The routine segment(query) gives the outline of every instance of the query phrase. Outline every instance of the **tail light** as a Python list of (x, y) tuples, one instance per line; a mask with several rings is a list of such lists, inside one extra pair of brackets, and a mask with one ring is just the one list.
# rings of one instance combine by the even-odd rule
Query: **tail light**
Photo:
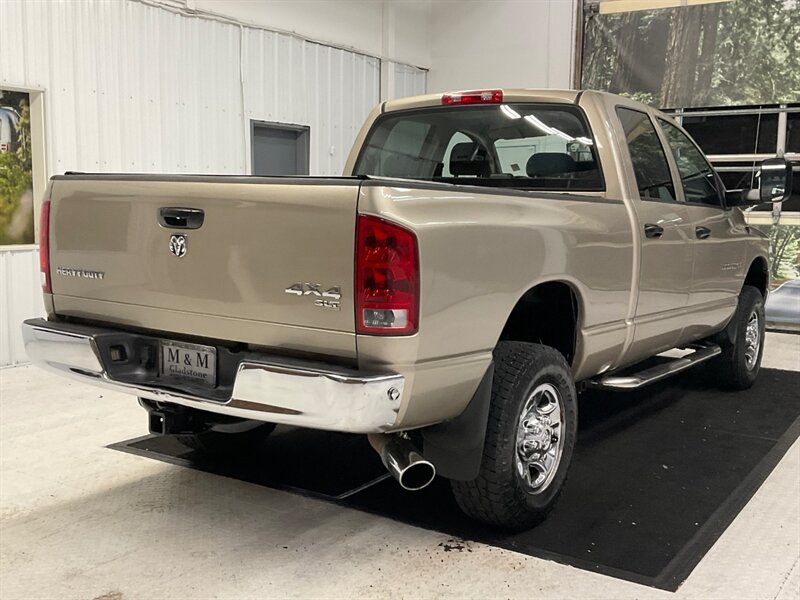
[(45, 293), (52, 293), (50, 270), (49, 243), (50, 213), (51, 204), (49, 200), (43, 203), (41, 207), (40, 214), (39, 241), (39, 253), (42, 288)]
[(414, 233), (396, 224), (372, 216), (360, 215), (357, 222), (356, 271), (356, 328), (358, 333), (384, 335), (411, 334), (417, 331), (419, 306), (419, 272), (418, 243)]
[(446, 93), (442, 97), (442, 105), (477, 104), (495, 104), (503, 102), (503, 91), (498, 88), (493, 90), (478, 90)]

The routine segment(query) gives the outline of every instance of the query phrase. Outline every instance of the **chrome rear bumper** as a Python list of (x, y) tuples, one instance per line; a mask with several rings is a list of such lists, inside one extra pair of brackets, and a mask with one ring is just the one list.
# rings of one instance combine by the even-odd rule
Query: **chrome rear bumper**
[[(146, 345), (158, 344), (160, 338), (111, 329), (34, 319), (23, 322), (22, 330), (26, 352), (34, 364), (85, 382), (159, 402), (172, 403), (235, 417), (327, 430), (358, 433), (375, 433), (390, 430), (396, 421), (403, 396), (404, 376), (394, 373), (369, 373), (302, 360), (244, 352), (241, 358), (234, 358), (235, 369), (230, 392), (225, 398), (206, 397), (195, 390), (187, 391), (158, 382), (157, 368), (135, 365), (122, 377), (106, 364), (109, 360), (103, 348), (111, 338), (115, 344)], [(128, 352), (132, 359), (144, 363), (135, 352)]]

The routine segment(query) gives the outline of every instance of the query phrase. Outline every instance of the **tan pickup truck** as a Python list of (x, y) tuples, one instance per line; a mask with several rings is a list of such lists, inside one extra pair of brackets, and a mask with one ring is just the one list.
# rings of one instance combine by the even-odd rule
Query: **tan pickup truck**
[[(227, 176), (73, 174), (53, 177), (41, 221), (41, 268), (48, 316), (22, 325), (31, 361), (83, 381), (134, 394), (149, 413), (152, 433), (178, 435), (187, 445), (208, 451), (245, 452), (278, 424), (366, 434), (388, 468), (406, 489), (423, 488), (437, 473), (450, 480), (459, 505), (471, 517), (519, 530), (535, 523), (553, 506), (566, 477), (576, 438), (577, 392), (588, 386), (623, 390), (636, 388), (708, 359), (717, 363), (720, 384), (739, 389), (751, 386), (759, 370), (764, 334), (763, 302), (769, 285), (765, 236), (747, 225), (739, 206), (782, 200), (791, 192), (786, 162), (776, 158), (762, 165), (759, 189), (728, 191), (690, 137), (671, 118), (632, 100), (590, 91), (483, 90), (423, 96), (383, 103), (374, 110), (358, 136), (343, 177), (270, 178)], [(681, 356), (651, 358), (668, 350)]]

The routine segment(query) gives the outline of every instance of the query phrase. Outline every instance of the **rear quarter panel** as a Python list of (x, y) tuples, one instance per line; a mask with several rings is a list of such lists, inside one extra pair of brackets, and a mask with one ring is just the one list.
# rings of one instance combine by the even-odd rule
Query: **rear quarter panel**
[(367, 181), (361, 188), (358, 212), (376, 215), (410, 227), (418, 234), (421, 271), (420, 331), (415, 336), (388, 338), (357, 336), (359, 365), (372, 367), (390, 364), (414, 380), (414, 402), (401, 408), (401, 420), (407, 427), (429, 423), (458, 414), (469, 400), (491, 359), (492, 351), (515, 304), (532, 286), (549, 281), (563, 281), (571, 286), (579, 299), (579, 336), (574, 368), (577, 379), (613, 363), (622, 351), (625, 339), (625, 318), (629, 302), (633, 256), (632, 235), (625, 203), (596, 196), (538, 195), (534, 193), (484, 190), (479, 188), (398, 181)]

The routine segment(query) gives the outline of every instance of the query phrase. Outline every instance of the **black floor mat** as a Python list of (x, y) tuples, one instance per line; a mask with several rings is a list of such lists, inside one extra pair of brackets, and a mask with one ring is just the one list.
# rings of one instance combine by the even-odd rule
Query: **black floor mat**
[(387, 475), (363, 437), (279, 427), (256, 454), (236, 463), (210, 460), (185, 448), (172, 438), (148, 436), (116, 444), (111, 447), (271, 487), (300, 491), (464, 539), (469, 539), (641, 583), (675, 591), (738, 513), (800, 433), (800, 373), (763, 369), (753, 390), (726, 394), (711, 387), (709, 372), (701, 368), (643, 390), (624, 394), (588, 392), (581, 395), (578, 443), (570, 475), (560, 502), (545, 522), (529, 532), (513, 534), (473, 523), (459, 513), (446, 481), (439, 479), (422, 492), (405, 492)]

